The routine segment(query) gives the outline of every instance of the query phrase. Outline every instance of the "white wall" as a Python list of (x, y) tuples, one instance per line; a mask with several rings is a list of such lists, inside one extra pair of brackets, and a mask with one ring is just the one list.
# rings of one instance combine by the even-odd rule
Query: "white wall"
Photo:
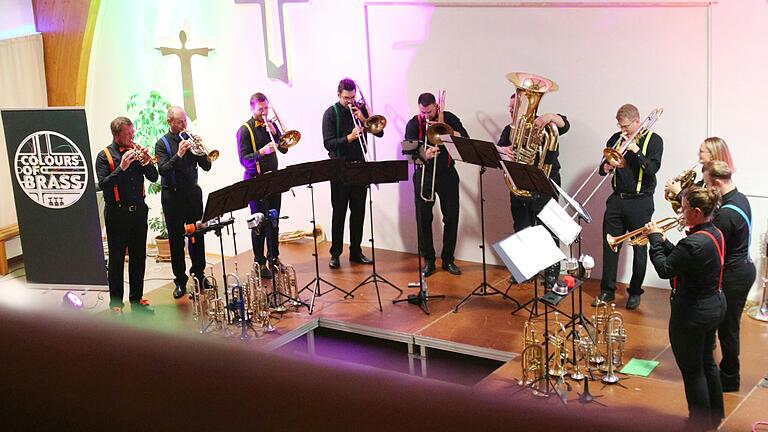
[(0, 3), (0, 15), (2, 18), (0, 21), (0, 39), (11, 38), (31, 34), (35, 32), (35, 24), (31, 0), (2, 0)]
[[(672, 2), (647, 2), (655, 7), (623, 7), (617, 2), (600, 2), (606, 7), (508, 7), (521, 2), (477, 2), (477, 8), (462, 7), (469, 11), (453, 30), (447, 27), (460, 7), (454, 2), (428, 3), (394, 24), (380, 17), (402, 6), (387, 7), (375, 2), (316, 0), (306, 3), (290, 3), (284, 6), (292, 85), (266, 79), (259, 6), (212, 0), (123, 2), (103, 0), (93, 45), (87, 104), (94, 154), (109, 142), (108, 122), (125, 111), (125, 101), (136, 91), (158, 90), (178, 105), (182, 101), (178, 58), (162, 57), (153, 47), (178, 45), (178, 29), (188, 30), (188, 47), (215, 47), (209, 58), (195, 57), (193, 67), (199, 120), (192, 125), (210, 146), (223, 152), (210, 174), (201, 175), (201, 185), (206, 193), (240, 180), (243, 172), (237, 161), (234, 132), (249, 117), (248, 98), (254, 91), (266, 92), (288, 126), (302, 131), (302, 142), (281, 160), (284, 165), (328, 158), (321, 139), (320, 121), (323, 111), (335, 101), (337, 80), (347, 75), (359, 81), (375, 110), (390, 119), (384, 138), (376, 143), (378, 160), (397, 158), (405, 121), (416, 112), (415, 97), (422, 91), (448, 90), (448, 108), (462, 117), (473, 135), (493, 141), (507, 118), (506, 101), (512, 88), (503, 73), (522, 69), (558, 80), (562, 90), (544, 98), (540, 111), (563, 111), (572, 121), (572, 131), (563, 137), (561, 158), (566, 189), (577, 184), (597, 158), (605, 140), (615, 130), (614, 110), (624, 102), (635, 102), (644, 114), (658, 104), (668, 109), (656, 128), (665, 138), (665, 155), (659, 183), (694, 164), (698, 143), (709, 134), (721, 135), (731, 144), (738, 168), (737, 183), (745, 192), (768, 195), (758, 174), (767, 155), (759, 140), (760, 118), (768, 91), (762, 75), (768, 60), (764, 50), (768, 37), (760, 30), (768, 20), (768, 4), (760, 0), (720, 2), (707, 7), (708, 2), (685, 2), (686, 7), (668, 7)], [(411, 181), (374, 189), (377, 246), (411, 252), (415, 249)], [(479, 261), (479, 230), (476, 213), (477, 174), (462, 166), (462, 209), (458, 258)], [(486, 176), (487, 222), (497, 238), (511, 230), (507, 196), (496, 174)], [(533, 29), (519, 46), (504, 37), (522, 29), (498, 20), (499, 11), (514, 16), (532, 14), (542, 21), (554, 16), (562, 20), (555, 30)], [(309, 227), (307, 190), (297, 187), (295, 196), (283, 194), (283, 213), (292, 218), (281, 223), (286, 230)], [(600, 223), (606, 190), (589, 205), (598, 220), (586, 229), (586, 245), (600, 262)], [(318, 222), (330, 230), (330, 196), (327, 184), (316, 187)], [(674, 18), (659, 27), (631, 25), (631, 18), (651, 15), (660, 10)], [(432, 76), (423, 76), (416, 55), (426, 49), (445, 60), (436, 64)], [(764, 199), (754, 198), (756, 234), (764, 231), (767, 214)], [(251, 248), (243, 216), (237, 220), (239, 252)], [(638, 70), (649, 64), (666, 67), (664, 76), (638, 75)], [(670, 214), (658, 191), (656, 202), (658, 218)], [(666, 287), (649, 266), (646, 284)], [(531, 56), (535, 46), (547, 46), (550, 56)], [(472, 62), (486, 56), (492, 68), (475, 68)], [(625, 87), (616, 85), (625, 74), (635, 78)], [(626, 261), (619, 280), (629, 279)], [(604, 17), (586, 25), (587, 15)], [(649, 44), (662, 33), (670, 39)], [(159, 200), (152, 196), (151, 205), (159, 209)], [(439, 252), (441, 235), (436, 235), (436, 246)], [(599, 32), (600, 24), (612, 32)], [(367, 40), (371, 49), (369, 70)], [(478, 85), (492, 89), (477, 91)], [(569, 52), (557, 52), (566, 45)]]

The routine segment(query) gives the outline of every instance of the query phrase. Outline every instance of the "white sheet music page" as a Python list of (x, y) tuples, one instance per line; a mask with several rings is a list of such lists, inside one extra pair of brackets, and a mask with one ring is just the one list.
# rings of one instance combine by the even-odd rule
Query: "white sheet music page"
[(575, 241), (581, 230), (581, 226), (574, 221), (562, 207), (554, 199), (550, 199), (538, 215), (538, 217), (557, 237), (567, 245), (571, 245)]
[(549, 232), (544, 226), (534, 226), (525, 229), (495, 244), (494, 249), (510, 271), (517, 282), (521, 283), (530, 279), (542, 270), (566, 258), (562, 251), (558, 248)]
[(439, 135), (443, 143), (444, 147), (448, 152), (451, 157), (452, 158), (457, 161), (464, 161), (457, 149), (452, 139), (451, 135)]

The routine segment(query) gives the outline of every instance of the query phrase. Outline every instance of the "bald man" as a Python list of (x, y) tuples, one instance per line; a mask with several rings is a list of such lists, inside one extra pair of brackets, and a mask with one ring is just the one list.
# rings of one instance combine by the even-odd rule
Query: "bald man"
[[(190, 150), (192, 141), (180, 138), (180, 133), (187, 129), (187, 115), (181, 107), (173, 106), (167, 111), (167, 122), (170, 130), (155, 144), (155, 154), (158, 158), (157, 166), (161, 177), (162, 192), (161, 197), (162, 206), (168, 233), (175, 287), (173, 294), (174, 299), (179, 299), (185, 294), (188, 279), (184, 254), (184, 224), (193, 224), (201, 219), (203, 214), (202, 190), (198, 185), (198, 166), (205, 171), (211, 170), (211, 162), (205, 155), (197, 156)], [(192, 263), (189, 273), (197, 278), (202, 287), (204, 275), (205, 259), (204, 234), (198, 233), (188, 239), (189, 255)]]

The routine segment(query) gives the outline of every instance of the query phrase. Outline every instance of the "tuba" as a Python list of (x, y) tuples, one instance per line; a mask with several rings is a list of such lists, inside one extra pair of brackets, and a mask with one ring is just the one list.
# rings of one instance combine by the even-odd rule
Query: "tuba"
[[(542, 128), (535, 127), (536, 111), (543, 95), (558, 90), (558, 84), (544, 77), (522, 72), (514, 72), (506, 75), (507, 79), (516, 86), (515, 101), (510, 127), (509, 142), (515, 153), (514, 162), (529, 165), (534, 165), (538, 156), (538, 166), (548, 177), (553, 167), (545, 162), (548, 152), (557, 151), (559, 134), (555, 125), (549, 123)], [(528, 198), (532, 196), (529, 191), (517, 188), (512, 181), (506, 166), (502, 164), (505, 181), (511, 193), (516, 196)]]

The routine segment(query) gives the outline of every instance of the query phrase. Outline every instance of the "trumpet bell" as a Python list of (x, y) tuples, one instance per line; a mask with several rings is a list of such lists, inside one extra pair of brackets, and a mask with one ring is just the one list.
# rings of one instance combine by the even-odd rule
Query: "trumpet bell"
[(280, 138), (278, 145), (280, 148), (287, 149), (297, 145), (301, 138), (301, 133), (296, 130), (291, 130), (284, 133)]
[(386, 118), (381, 115), (371, 115), (365, 122), (365, 129), (370, 133), (375, 135), (383, 131), (386, 126), (387, 122)]
[(426, 136), (428, 141), (433, 145), (442, 145), (442, 140), (439, 135), (452, 135), (454, 132), (453, 128), (449, 125), (445, 123), (434, 123), (427, 128)]
[(607, 163), (611, 165), (616, 168), (623, 168), (626, 164), (625, 159), (621, 153), (615, 149), (611, 148), (607, 148), (603, 150), (603, 156)]
[(207, 155), (208, 159), (212, 162), (218, 159), (220, 154), (221, 153), (217, 150), (211, 150)]

